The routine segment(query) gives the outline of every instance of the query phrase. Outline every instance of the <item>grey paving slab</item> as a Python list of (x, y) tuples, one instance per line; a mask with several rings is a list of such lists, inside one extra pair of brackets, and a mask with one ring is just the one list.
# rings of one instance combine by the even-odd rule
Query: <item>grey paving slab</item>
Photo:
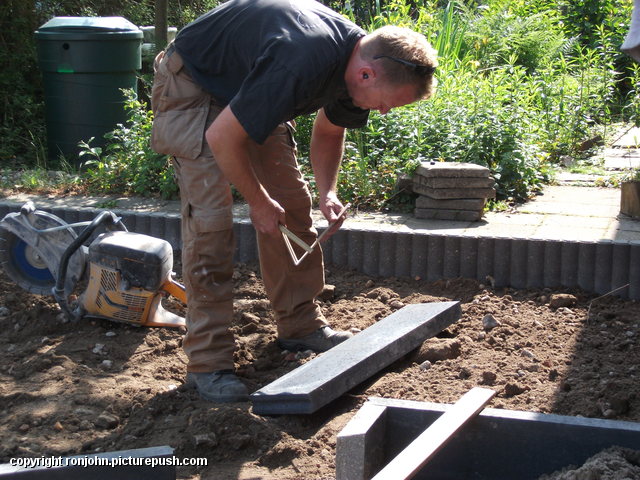
[(434, 188), (495, 188), (495, 180), (491, 177), (424, 177), (420, 175), (415, 175), (413, 178), (413, 182), (425, 187)]
[(610, 156), (606, 158), (604, 166), (606, 169), (613, 170), (622, 170), (635, 169), (640, 167), (640, 154), (636, 155), (630, 155), (629, 154), (616, 157)]
[(407, 305), (344, 342), (294, 370), (252, 394), (253, 412), (260, 415), (295, 414), (311, 414), (419, 346), (427, 339), (434, 336), (459, 319), (461, 310), (459, 302), (436, 302), (431, 303)]
[[(447, 479), (534, 480), (570, 465), (582, 465), (588, 458), (606, 448), (616, 445), (636, 450), (640, 442), (640, 424), (632, 422), (586, 418), (490, 408), (486, 408), (455, 435), (413, 478), (417, 480), (428, 479)], [(376, 398), (370, 398), (337, 436), (336, 461), (336, 480), (364, 480), (370, 478), (454, 405)]]
[(636, 232), (625, 230), (620, 230), (612, 227), (607, 231), (603, 237), (605, 239), (611, 240), (619, 242), (630, 243), (638, 243), (638, 233)]
[(476, 164), (460, 162), (422, 162), (420, 166), (417, 168), (415, 173), (424, 177), (488, 177), (491, 171), (487, 168)]
[(623, 215), (619, 215), (614, 219), (613, 219), (609, 227), (610, 228), (615, 228), (621, 230), (632, 232), (640, 233), (640, 220), (630, 217)]
[(483, 219), (496, 227), (496, 231), (500, 230), (505, 226), (512, 226), (516, 227), (529, 226), (540, 226), (548, 215), (532, 213), (508, 214), (504, 214), (492, 212), (485, 212)]
[(628, 130), (615, 141), (613, 145), (614, 147), (623, 148), (636, 148), (640, 147), (640, 128), (634, 126)]
[(480, 220), (483, 212), (480, 210), (472, 211), (474, 210), (455, 210), (431, 208), (416, 208), (414, 211), (416, 218), (430, 219), (451, 220), (474, 221)]
[(486, 204), (486, 199), (482, 198), (462, 199), (433, 199), (429, 197), (420, 195), (416, 199), (416, 208), (439, 208), (453, 210), (482, 210)]
[(560, 216), (583, 218), (590, 217), (615, 217), (619, 212), (619, 204), (615, 205), (611, 205), (603, 204), (599, 205), (569, 204), (555, 203), (543, 204), (530, 204), (521, 208), (522, 213), (535, 213), (549, 215), (557, 215), (556, 219), (559, 223), (563, 223)]
[(622, 150), (618, 151), (610, 151), (608, 155), (605, 157), (604, 168), (608, 170), (614, 170), (623, 171), (640, 167), (640, 150)]
[(561, 172), (556, 175), (555, 180), (558, 185), (565, 186), (587, 186), (592, 187), (596, 181), (602, 179), (603, 175), (593, 174), (579, 174), (567, 172)]
[[(616, 188), (605, 188), (573, 186), (549, 186), (544, 189), (544, 193), (538, 196), (515, 210), (518, 211), (525, 211), (529, 209), (533, 206), (537, 206), (542, 211), (552, 206), (565, 207), (565, 210), (560, 210), (570, 216), (584, 214), (575, 206), (587, 207), (600, 206), (605, 205), (614, 207), (619, 206), (620, 198), (620, 190)], [(547, 213), (552, 213), (556, 211), (550, 211)]]
[(542, 227), (554, 227), (560, 225), (565, 228), (572, 227), (592, 229), (596, 229), (600, 231), (606, 231), (614, 221), (610, 216), (581, 216), (563, 217), (561, 221), (553, 215), (546, 215), (540, 225)]
[(556, 225), (549, 225), (547, 226), (541, 226), (536, 228), (531, 235), (531, 238), (537, 239), (550, 240), (550, 239), (563, 241), (582, 240), (586, 240), (592, 238), (594, 235), (594, 229), (590, 228), (583, 228), (568, 226), (568, 227)]
[(462, 199), (495, 198), (496, 192), (493, 188), (470, 187), (442, 188), (433, 188), (418, 184), (414, 182), (413, 187), (414, 193), (427, 196), (436, 199)]

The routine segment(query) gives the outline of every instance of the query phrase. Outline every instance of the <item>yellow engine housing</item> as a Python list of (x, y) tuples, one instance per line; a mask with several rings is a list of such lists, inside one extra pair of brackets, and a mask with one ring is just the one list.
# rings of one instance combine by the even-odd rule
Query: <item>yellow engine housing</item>
[(184, 287), (172, 280), (173, 251), (167, 241), (145, 235), (129, 232), (118, 231), (100, 235), (89, 245), (89, 277), (87, 287), (80, 297), (79, 302), (85, 315), (144, 326), (182, 326), (186, 324), (183, 318), (164, 309), (161, 303), (162, 298), (170, 294), (182, 301), (186, 301)]
[(91, 264), (89, 282), (88, 286), (82, 297), (81, 303), (88, 315), (129, 323), (141, 325), (145, 324), (155, 299), (160, 294), (139, 288), (131, 288), (125, 291), (118, 287), (123, 284), (120, 272), (95, 264)]

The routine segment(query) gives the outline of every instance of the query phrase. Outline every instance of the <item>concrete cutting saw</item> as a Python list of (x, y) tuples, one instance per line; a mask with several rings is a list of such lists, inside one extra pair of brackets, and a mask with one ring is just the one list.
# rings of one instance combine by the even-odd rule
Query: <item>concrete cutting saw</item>
[[(52, 214), (35, 208), (33, 202), (26, 202), (19, 211), (7, 214), (0, 222), (0, 263), (9, 277), (25, 290), (39, 295), (53, 295), (60, 306), (70, 319), (76, 321), (86, 316), (142, 326), (177, 327), (186, 325), (184, 318), (165, 309), (162, 304), (162, 299), (172, 296), (186, 305), (185, 287), (174, 280), (172, 247), (166, 240), (127, 231), (120, 217), (109, 211), (104, 211), (91, 221), (71, 224)], [(82, 227), (78, 234), (75, 229)]]

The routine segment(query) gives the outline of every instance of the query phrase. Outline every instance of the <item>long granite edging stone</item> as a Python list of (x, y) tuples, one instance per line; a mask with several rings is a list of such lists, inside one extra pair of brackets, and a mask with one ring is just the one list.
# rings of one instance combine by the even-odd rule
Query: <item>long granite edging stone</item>
[[(488, 236), (450, 235), (437, 232), (354, 228), (347, 224), (322, 246), (326, 264), (350, 268), (368, 275), (406, 277), (432, 281), (462, 277), (472, 279), (498, 287), (529, 288), (579, 288), (587, 292), (602, 295), (613, 292), (623, 298), (640, 300), (640, 241), (581, 241)], [(180, 230), (180, 213), (142, 212), (128, 210), (110, 209), (121, 216), (129, 231), (151, 235), (167, 240), (177, 252), (181, 249)], [(257, 260), (258, 252), (254, 229), (249, 220), (243, 218), (234, 220), (237, 247), (235, 261), (246, 262)], [(104, 208), (48, 208), (43, 205), (35, 205), (39, 209), (53, 213), (69, 223), (93, 220)], [(22, 203), (0, 200), (0, 219), (9, 212), (19, 211)]]
[(436, 335), (458, 320), (462, 314), (459, 302), (450, 301), (407, 305), (350, 338), (253, 393), (251, 397), (254, 413), (259, 415), (290, 414), (309, 414), (314, 412), (416, 348), (426, 340)]

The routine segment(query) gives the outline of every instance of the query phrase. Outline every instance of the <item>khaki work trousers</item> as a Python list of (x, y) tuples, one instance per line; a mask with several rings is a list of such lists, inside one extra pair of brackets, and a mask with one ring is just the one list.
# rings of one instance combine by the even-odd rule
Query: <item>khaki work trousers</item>
[[(234, 368), (234, 338), (230, 331), (233, 315), (233, 258), (235, 250), (232, 211), (233, 200), (229, 184), (218, 167), (204, 136), (206, 130), (223, 108), (194, 82), (187, 72), (178, 53), (170, 49), (157, 55), (154, 66), (155, 73), (152, 97), (154, 116), (152, 147), (158, 152), (172, 156), (180, 191), (182, 224), (182, 275), (187, 295), (187, 332), (182, 345), (189, 360), (187, 370), (193, 372), (206, 372)], [(282, 238), (258, 234), (257, 238), (262, 278), (275, 315), (278, 336), (282, 338), (297, 338), (311, 333), (327, 323), (315, 300), (324, 286), (324, 267), (321, 249), (317, 249), (298, 266), (294, 266)], [(297, 165), (295, 144), (290, 124), (281, 124), (263, 144), (252, 143), (249, 148), (252, 164), (258, 178), (272, 197), (285, 209), (287, 227), (309, 244), (315, 241), (318, 232), (312, 227), (310, 193)]]

